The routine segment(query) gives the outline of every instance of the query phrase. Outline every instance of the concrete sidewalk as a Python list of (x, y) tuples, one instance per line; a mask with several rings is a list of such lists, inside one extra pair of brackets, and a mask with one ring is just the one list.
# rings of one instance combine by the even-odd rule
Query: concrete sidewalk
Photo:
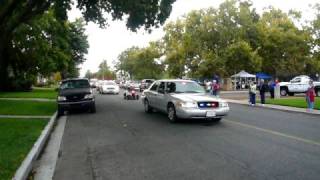
[(0, 118), (16, 118), (20, 119), (18, 118), (25, 119), (38, 119), (36, 118), (43, 119), (47, 119), (51, 117), (52, 116), (46, 116), (38, 115), (40, 116), (34, 115), (30, 116), (32, 115), (0, 115)]
[[(308, 111), (307, 110), (303, 108), (299, 108), (286, 106), (277, 105), (267, 104), (262, 105), (262, 104), (257, 103), (255, 106), (263, 108), (275, 109), (284, 111), (288, 111), (300, 113), (303, 113), (316, 115), (320, 115), (320, 110), (316, 110)], [(249, 105), (248, 100), (239, 100), (225, 99), (227, 102), (232, 103), (245, 105)]]
[(53, 99), (41, 98), (0, 98), (0, 100), (18, 100), (16, 101), (21, 100), (33, 101), (48, 102), (54, 102), (57, 100)]

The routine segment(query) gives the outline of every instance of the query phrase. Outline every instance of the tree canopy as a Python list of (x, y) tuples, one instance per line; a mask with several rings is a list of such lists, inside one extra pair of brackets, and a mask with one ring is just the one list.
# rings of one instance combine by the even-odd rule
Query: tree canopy
[(160, 58), (162, 54), (161, 49), (159, 42), (151, 42), (148, 47), (144, 48), (131, 47), (120, 54), (118, 58), (119, 60), (117, 64), (116, 63), (116, 67), (119, 73), (123, 71), (127, 72), (130, 76), (131, 78), (140, 80), (142, 79), (149, 78), (156, 79), (161, 77), (164, 69), (163, 63), (162, 65)]
[[(135, 31), (143, 26), (147, 30), (163, 24), (166, 19), (170, 14), (174, 0), (137, 0), (133, 1), (121, 0), (94, 0), (90, 1), (78, 0), (74, 1), (68, 0), (28, 0), (24, 1), (14, 0), (4, 0), (0, 2), (0, 90), (8, 90), (12, 89), (9, 75), (19, 70), (18, 66), (22, 67), (28, 64), (29, 68), (24, 69), (20, 74), (34, 75), (35, 70), (44, 75), (57, 69), (61, 70), (63, 77), (75, 76), (78, 73), (76, 65), (84, 61), (84, 55), (87, 51), (88, 45), (84, 33), (83, 22), (91, 21), (97, 23), (102, 27), (107, 27), (109, 20), (121, 20), (125, 19), (127, 26), (130, 30)], [(72, 23), (67, 22), (67, 12), (75, 2), (76, 6), (82, 13), (84, 21)], [(21, 76), (14, 76), (17, 78)]]
[(219, 75), (223, 77), (228, 77), (242, 70), (245, 70), (252, 73), (263, 72), (268, 73), (276, 77), (285, 77), (303, 74), (312, 75), (320, 72), (320, 4), (314, 5), (316, 12), (316, 19), (306, 23), (301, 23), (301, 12), (291, 10), (287, 13), (273, 7), (266, 8), (261, 14), (257, 13), (251, 1), (227, 0), (217, 8), (210, 8), (193, 11), (179, 18), (175, 21), (167, 23), (164, 28), (165, 35), (160, 41), (163, 52), (162, 57), (165, 60), (161, 62), (165, 68), (167, 76), (175, 78), (179, 77), (188, 76), (194, 78), (210, 78), (214, 75)]

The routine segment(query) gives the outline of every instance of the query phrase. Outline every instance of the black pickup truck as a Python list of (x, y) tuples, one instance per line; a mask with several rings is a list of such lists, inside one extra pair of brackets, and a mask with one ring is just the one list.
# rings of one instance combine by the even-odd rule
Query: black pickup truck
[(91, 110), (89, 111), (93, 113), (97, 112), (96, 111), (95, 104), (95, 97), (89, 83), (88, 79), (66, 79), (68, 80), (63, 80), (58, 90), (57, 105), (58, 103), (58, 116), (59, 116), (63, 115), (66, 110), (79, 109)]

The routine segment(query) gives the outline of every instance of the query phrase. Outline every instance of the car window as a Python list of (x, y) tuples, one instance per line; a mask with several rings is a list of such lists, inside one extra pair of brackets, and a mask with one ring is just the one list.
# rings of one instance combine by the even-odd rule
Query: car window
[(60, 89), (67, 89), (82, 88), (90, 88), (90, 84), (89, 84), (88, 80), (72, 80), (70, 81), (66, 81), (61, 84)]
[(197, 83), (195, 82), (183, 81), (179, 82), (181, 81), (177, 82), (169, 82), (167, 85), (167, 92), (170, 93), (205, 93), (205, 92), (204, 88)]
[(117, 83), (111, 82), (105, 82), (104, 85), (115, 85)]
[(158, 92), (164, 94), (165, 87), (165, 83), (163, 82), (161, 82), (158, 89)]
[(152, 91), (157, 91), (157, 89), (159, 85), (159, 83), (157, 82), (155, 83), (154, 83), (152, 87), (149, 89)]
[(166, 89), (167, 93), (171, 93), (175, 92), (176, 86), (174, 82), (167, 82), (167, 88)]
[(291, 81), (294, 83), (299, 83), (301, 80), (301, 78), (296, 78)]

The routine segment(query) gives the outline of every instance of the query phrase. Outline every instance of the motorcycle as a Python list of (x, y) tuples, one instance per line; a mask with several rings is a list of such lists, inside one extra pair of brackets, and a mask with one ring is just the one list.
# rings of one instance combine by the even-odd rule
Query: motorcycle
[(127, 100), (138, 100), (139, 99), (139, 95), (138, 95), (137, 91), (136, 91), (133, 89), (128, 88), (124, 94), (124, 99)]

